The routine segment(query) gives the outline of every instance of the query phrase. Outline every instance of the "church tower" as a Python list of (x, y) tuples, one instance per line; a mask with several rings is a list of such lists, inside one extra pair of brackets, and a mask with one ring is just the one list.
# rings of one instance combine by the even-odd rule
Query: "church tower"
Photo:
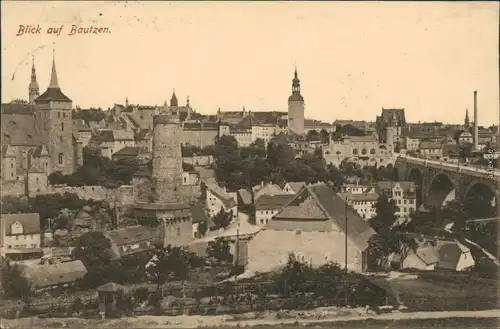
[(291, 131), (300, 135), (304, 135), (304, 120), (305, 110), (304, 99), (300, 91), (300, 81), (298, 77), (297, 69), (295, 67), (294, 77), (292, 81), (292, 93), (288, 100), (288, 127)]
[(468, 109), (466, 109), (466, 111), (464, 123), (465, 128), (467, 131), (470, 127), (470, 123)]
[(31, 105), (35, 105), (35, 100), (39, 95), (39, 86), (37, 82), (36, 72), (34, 60), (33, 56), (32, 65), (31, 80), (29, 86), (29, 104)]
[(43, 144), (47, 147), (51, 160), (51, 172), (60, 171), (64, 175), (73, 173), (75, 169), (74, 146), (74, 141), (72, 123), (72, 100), (67, 97), (61, 90), (59, 86), (54, 53), (53, 58), (51, 76), (49, 85), (46, 91), (35, 100), (35, 114), (36, 124), (39, 131)]

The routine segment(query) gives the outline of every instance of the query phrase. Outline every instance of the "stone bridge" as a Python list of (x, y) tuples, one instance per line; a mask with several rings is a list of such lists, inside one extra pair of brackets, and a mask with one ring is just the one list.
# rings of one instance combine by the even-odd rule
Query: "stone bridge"
[(482, 168), (444, 161), (430, 160), (412, 157), (405, 155), (400, 155), (395, 162), (395, 167), (400, 181), (414, 181), (417, 186), (417, 205), (423, 204), (430, 206), (441, 206), (446, 202), (454, 199), (463, 202), (472, 197), (479, 196), (486, 199), (500, 211), (500, 196), (498, 191), (500, 186), (500, 170), (494, 168), (490, 169)]

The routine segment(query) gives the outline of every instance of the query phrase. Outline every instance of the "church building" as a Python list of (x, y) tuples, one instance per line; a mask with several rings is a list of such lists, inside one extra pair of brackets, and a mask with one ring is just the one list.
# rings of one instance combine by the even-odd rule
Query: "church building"
[[(49, 85), (46, 91), (40, 95), (34, 60), (32, 66), (31, 80), (28, 89), (28, 102), (15, 101), (1, 105), (1, 138), (2, 152), (1, 156), (2, 166), (2, 187), (5, 182), (20, 181), (26, 189), (25, 193), (32, 191), (41, 192), (44, 186), (37, 186), (37, 182), (44, 181), (41, 176), (48, 176), (51, 172), (59, 171), (65, 175), (73, 173), (82, 162), (82, 147), (74, 133), (72, 122), (72, 100), (63, 93), (59, 85), (55, 57), (54, 55)], [(30, 179), (30, 174), (38, 174), (37, 179)], [(34, 186), (27, 188), (28, 182), (32, 182)]]

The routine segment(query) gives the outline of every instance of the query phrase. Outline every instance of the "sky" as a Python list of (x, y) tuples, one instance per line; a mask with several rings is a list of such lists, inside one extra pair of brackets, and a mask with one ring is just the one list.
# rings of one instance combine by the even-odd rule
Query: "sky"
[[(337, 119), (374, 121), (383, 108), (404, 108), (409, 122), (438, 121), (448, 123), (463, 123), (466, 107), (473, 121), (473, 91), (478, 90), (478, 121), (480, 125), (499, 124), (499, 4), (495, 2), (366, 2), (175, 2), (89, 2), (1, 1), (2, 43), (2, 103), (18, 98), (27, 99), (32, 57), (34, 55), (41, 94), (48, 86), (54, 48), (60, 87), (81, 108), (98, 107), (107, 108), (128, 98), (131, 104), (160, 105), (170, 98), (174, 89), (181, 105), (189, 95), (192, 108), (202, 113), (214, 113), (218, 110), (286, 110), (295, 64), (298, 70), (306, 108), (306, 117), (332, 122)], [(73, 24), (82, 27), (107, 27), (110, 33), (68, 35)], [(20, 25), (40, 26), (41, 34), (16, 36)], [(59, 35), (48, 34), (47, 29), (64, 26)]]

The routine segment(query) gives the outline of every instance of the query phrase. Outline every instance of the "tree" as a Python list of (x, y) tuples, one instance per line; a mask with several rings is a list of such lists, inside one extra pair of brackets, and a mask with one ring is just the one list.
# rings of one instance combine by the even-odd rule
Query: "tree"
[(208, 257), (217, 261), (221, 263), (229, 263), (233, 261), (233, 256), (230, 251), (230, 245), (229, 240), (219, 237), (212, 241), (209, 242), (207, 248), (207, 255)]
[(111, 243), (109, 239), (104, 236), (101, 232), (93, 231), (85, 234), (81, 236), (77, 243), (76, 247), (74, 251), (75, 255), (75, 258), (80, 260), (84, 263), (86, 267), (100, 267), (105, 265), (109, 265), (112, 259), (111, 250)]
[(3, 264), (2, 263), (0, 268), (1, 270), (0, 277), (5, 297), (10, 298), (18, 298), (26, 302), (29, 302), (31, 296), (32, 290), (31, 284), (29, 282), (26, 278), (22, 276), (22, 269), (17, 265), (12, 265), (7, 262)]
[(291, 146), (287, 144), (280, 143), (270, 142), (267, 149), (267, 161), (273, 171), (280, 171), (288, 165), (292, 161), (295, 159), (295, 152)]
[(212, 220), (213, 220), (216, 229), (225, 228), (230, 224), (233, 216), (232, 209), (230, 212), (226, 212), (222, 206), (220, 210), (217, 214), (216, 214)]
[(309, 141), (319, 141), (321, 140), (321, 136), (319, 132), (315, 130), (310, 130), (307, 132), (306, 139)]
[(187, 279), (189, 271), (193, 264), (193, 254), (183, 247), (174, 247), (169, 245), (166, 247), (158, 247), (154, 252), (153, 258), (151, 259), (150, 264), (147, 268), (147, 272), (155, 283), (157, 284), (159, 289), (166, 281), (173, 279), (179, 279), (183, 281)]
[(199, 223), (197, 228), (197, 232), (200, 237), (203, 237), (206, 233), (208, 230), (208, 222), (205, 220), (200, 222)]
[(384, 194), (381, 194), (376, 202), (375, 207), (376, 212), (375, 216), (370, 219), (369, 222), (373, 229), (380, 235), (385, 235), (391, 228), (397, 220), (397, 216), (395, 214), (397, 208), (393, 200), (389, 201), (388, 197)]
[(328, 143), (330, 138), (330, 134), (327, 130), (323, 129), (322, 128), (319, 134), (320, 136), (320, 140), (324, 143)]
[(290, 293), (299, 291), (300, 286), (304, 285), (307, 282), (314, 280), (314, 271), (311, 265), (305, 262), (305, 260), (300, 258), (293, 252), (289, 253), (287, 262), (283, 269), (273, 279), (278, 282), (282, 282), (285, 284), (284, 295), (289, 297)]

